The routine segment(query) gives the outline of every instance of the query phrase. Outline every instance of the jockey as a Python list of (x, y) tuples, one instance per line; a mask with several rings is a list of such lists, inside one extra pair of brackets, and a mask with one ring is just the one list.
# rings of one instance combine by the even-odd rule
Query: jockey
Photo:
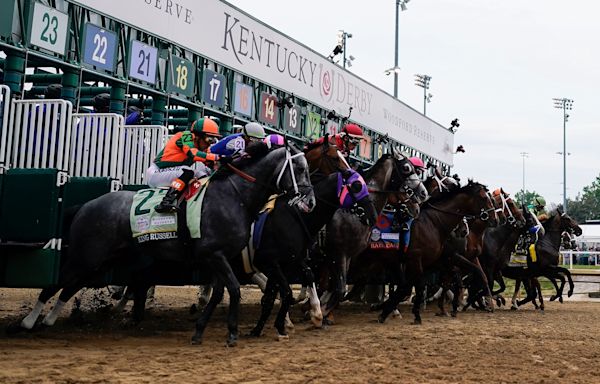
[[(403, 251), (406, 252), (410, 243), (411, 228), (414, 218), (410, 216), (404, 218), (401, 229), (404, 233), (403, 234), (403, 243), (404, 247)], [(416, 172), (421, 179), (424, 176), (426, 168), (423, 160), (418, 157), (415, 156), (408, 159), (414, 167)]]
[[(348, 158), (351, 152), (355, 149), (357, 145), (363, 137), (363, 131), (358, 125), (351, 123), (345, 125), (339, 133), (335, 135), (329, 137), (330, 143), (336, 145), (337, 147), (342, 153), (344, 157)], [(314, 141), (317, 143), (322, 143), (325, 137), (322, 137)]]
[(216, 122), (208, 118), (200, 118), (193, 123), (190, 129), (173, 135), (164, 148), (157, 156), (153, 163), (148, 169), (146, 175), (147, 184), (152, 188), (169, 186), (170, 187), (160, 204), (155, 207), (156, 212), (163, 213), (177, 211), (177, 201), (193, 177), (201, 178), (207, 176), (211, 171), (204, 163), (217, 161), (219, 156), (208, 151), (210, 144), (220, 137), (219, 128)]
[(525, 237), (527, 242), (528, 246), (529, 253), (531, 257), (531, 261), (535, 263), (537, 260), (537, 256), (535, 247), (540, 235), (544, 236), (545, 232), (542, 223), (546, 221), (549, 217), (549, 216), (545, 208), (546, 203), (544, 198), (540, 196), (536, 196), (533, 201), (533, 205), (529, 207), (534, 219), (535, 223), (529, 228)]
[(263, 140), (266, 136), (265, 130), (260, 123), (252, 122), (245, 125), (240, 133), (230, 135), (220, 140), (216, 143), (210, 146), (209, 152), (217, 155), (230, 157), (237, 154), (244, 155), (247, 144), (253, 141), (258, 141)]

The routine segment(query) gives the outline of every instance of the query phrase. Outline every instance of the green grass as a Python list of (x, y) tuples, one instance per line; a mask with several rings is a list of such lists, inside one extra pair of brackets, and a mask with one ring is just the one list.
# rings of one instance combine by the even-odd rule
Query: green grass
[[(555, 294), (555, 290), (553, 284), (547, 279), (543, 277), (539, 277), (538, 280), (542, 289), (542, 292), (544, 296)], [(510, 279), (505, 277), (505, 282), (506, 288), (503, 294), (505, 297), (512, 296), (515, 286), (515, 280)], [(521, 291), (521, 297), (524, 297), (526, 294), (522, 284), (521, 285), (520, 293)], [(499, 289), (499, 285), (495, 282), (494, 289)]]
[[(574, 264), (573, 267), (573, 269), (596, 269), (600, 270), (600, 265), (597, 266), (593, 265), (580, 265)], [(568, 268), (571, 266), (564, 264), (562, 265), (559, 266), (569, 269)]]

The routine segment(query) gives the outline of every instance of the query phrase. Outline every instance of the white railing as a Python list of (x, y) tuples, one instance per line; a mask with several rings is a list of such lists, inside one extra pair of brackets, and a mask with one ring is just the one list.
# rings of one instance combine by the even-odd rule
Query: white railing
[(125, 185), (145, 184), (145, 174), (148, 167), (150, 166), (157, 155), (163, 148), (166, 142), (168, 134), (168, 127), (157, 125), (134, 125), (125, 127), (124, 139), (123, 168), (123, 176), (122, 183)]
[[(69, 101), (61, 100), (12, 100), (8, 122), (4, 130), (4, 121), (0, 144), (0, 167), (9, 168), (56, 168), (62, 171), (66, 171), (69, 165), (72, 105)], [(6, 104), (4, 108), (6, 112)]]
[(122, 175), (122, 150), (124, 130), (124, 117), (113, 113), (88, 113), (84, 114), (72, 114), (71, 156), (69, 166), (69, 176), (96, 177), (109, 177), (116, 181), (116, 185), (120, 182)]
[(5, 85), (0, 85), (0, 173), (2, 173), (2, 167), (4, 163), (5, 154), (1, 150), (6, 147), (6, 141), (8, 137), (7, 132), (8, 124), (9, 120), (10, 100), (10, 88)]
[[(600, 251), (578, 251), (564, 250), (560, 252), (560, 256), (561, 260), (559, 260), (559, 264), (568, 265), (568, 269), (572, 269), (578, 265), (573, 261), (577, 255), (581, 255), (588, 256), (588, 265), (599, 266), (600, 256)], [(590, 264), (590, 259), (593, 259), (593, 264)]]

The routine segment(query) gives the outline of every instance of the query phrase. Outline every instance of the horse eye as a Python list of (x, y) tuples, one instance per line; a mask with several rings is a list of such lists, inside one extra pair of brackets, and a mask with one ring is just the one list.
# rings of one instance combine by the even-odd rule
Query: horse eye
[(412, 169), (410, 165), (408, 164), (404, 164), (403, 168), (403, 172), (407, 174), (412, 172)]

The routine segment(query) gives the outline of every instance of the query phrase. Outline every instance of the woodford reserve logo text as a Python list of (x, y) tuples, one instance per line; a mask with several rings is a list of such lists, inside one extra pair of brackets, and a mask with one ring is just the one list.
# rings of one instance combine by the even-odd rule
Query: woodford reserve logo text
[(276, 69), (279, 73), (299, 82), (313, 89), (318, 86), (319, 94), (324, 101), (330, 103), (334, 102), (353, 107), (353, 111), (358, 112), (362, 115), (369, 115), (371, 111), (372, 94), (359, 86), (346, 79), (345, 73), (326, 69), (322, 64), (318, 64), (282, 44), (274, 39), (256, 33), (247, 26), (243, 25), (238, 18), (224, 11), (224, 29), (222, 49), (231, 53), (237, 62), (244, 65), (247, 60), (257, 62), (272, 70)]
[(170, 0), (144, 0), (145, 4), (151, 6), (168, 14), (188, 24), (192, 24), (192, 10), (180, 4), (176, 1)]

